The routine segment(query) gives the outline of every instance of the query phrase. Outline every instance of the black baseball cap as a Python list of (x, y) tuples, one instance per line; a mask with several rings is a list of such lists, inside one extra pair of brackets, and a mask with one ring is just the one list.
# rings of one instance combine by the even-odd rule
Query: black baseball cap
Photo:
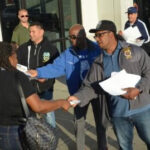
[(90, 33), (94, 33), (98, 31), (101, 31), (106, 30), (111, 31), (115, 33), (116, 33), (117, 29), (116, 31), (116, 26), (115, 25), (112, 21), (108, 20), (102, 20), (100, 21), (99, 21), (95, 29), (90, 29), (89, 31)]

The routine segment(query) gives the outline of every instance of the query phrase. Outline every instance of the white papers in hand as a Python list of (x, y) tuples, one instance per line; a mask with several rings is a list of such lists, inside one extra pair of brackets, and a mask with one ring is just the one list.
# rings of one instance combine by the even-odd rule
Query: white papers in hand
[(123, 37), (126, 41), (126, 42), (137, 45), (137, 46), (141, 46), (143, 44), (144, 40), (139, 40), (138, 38), (142, 37), (141, 36), (141, 34), (137, 26), (133, 27), (130, 27), (124, 30), (123, 33)]
[(121, 71), (116, 73), (117, 72), (113, 73), (112, 74), (114, 75), (110, 75), (112, 76), (108, 79), (99, 83), (99, 84), (103, 89), (105, 91), (111, 95), (117, 96), (118, 95), (122, 95), (126, 93), (127, 92), (123, 90), (124, 88), (135, 87), (138, 82), (140, 81), (141, 77), (139, 75), (131, 74), (128, 73), (124, 70)]
[(72, 100), (74, 101), (70, 101), (70, 103), (71, 105), (78, 104), (82, 101), (78, 100)]
[(19, 64), (18, 63), (16, 68), (20, 71), (22, 72), (28, 76), (29, 76), (31, 75), (27, 72), (28, 70), (26, 66)]

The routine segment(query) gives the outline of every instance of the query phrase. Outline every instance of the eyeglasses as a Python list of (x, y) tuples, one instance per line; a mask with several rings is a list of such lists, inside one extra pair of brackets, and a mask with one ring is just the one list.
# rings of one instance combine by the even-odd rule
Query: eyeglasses
[(29, 15), (22, 15), (21, 18), (26, 17), (27, 17), (28, 19)]
[(103, 36), (105, 36), (103, 35), (110, 32), (111, 31), (108, 31), (104, 32), (95, 34), (94, 38), (97, 39), (95, 38), (99, 38)]
[(74, 40), (78, 38), (80, 36), (73, 35), (69, 35), (68, 37), (69, 39), (73, 39)]

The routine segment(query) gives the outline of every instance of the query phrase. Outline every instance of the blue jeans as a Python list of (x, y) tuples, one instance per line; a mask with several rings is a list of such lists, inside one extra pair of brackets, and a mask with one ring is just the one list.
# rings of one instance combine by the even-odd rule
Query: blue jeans
[(19, 136), (19, 128), (21, 127), (17, 126), (0, 126), (0, 150), (22, 150), (21, 142)]
[(135, 114), (128, 117), (113, 117), (112, 120), (114, 128), (115, 133), (117, 137), (120, 148), (120, 150), (133, 150), (132, 144), (133, 140), (133, 131), (134, 127), (135, 127), (140, 138), (144, 141), (147, 146), (147, 149), (150, 150), (150, 109), (141, 113)]
[[(55, 116), (54, 112), (48, 112), (46, 115), (46, 121), (55, 128), (56, 126)], [(53, 96), (53, 91), (49, 90), (48, 90), (46, 91), (45, 91), (39, 94), (40, 98), (48, 100), (52, 100)]]

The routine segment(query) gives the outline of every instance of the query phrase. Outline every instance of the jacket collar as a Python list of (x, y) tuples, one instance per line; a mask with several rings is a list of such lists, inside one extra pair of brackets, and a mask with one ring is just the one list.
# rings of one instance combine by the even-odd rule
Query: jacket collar
[[(121, 49), (126, 48), (130, 46), (127, 42), (119, 40), (118, 41), (121, 47)], [(102, 65), (103, 61), (103, 54), (101, 53), (99, 57), (95, 60), (96, 63)]]
[[(45, 36), (41, 42), (37, 44), (37, 46), (42, 45), (44, 42), (45, 44), (45, 42), (47, 39)], [(30, 46), (36, 45), (32, 42), (34, 41), (29, 40), (28, 45), (32, 45)]]
[(130, 45), (130, 44), (124, 41), (119, 41), (121, 40), (118, 41), (121, 47), (124, 48), (131, 46)]
[[(136, 19), (136, 21), (134, 23), (133, 25), (132, 23), (132, 27), (136, 26), (138, 22), (138, 19)], [(128, 21), (129, 27), (131, 23)]]
[[(93, 42), (87, 38), (86, 37), (87, 43), (87, 48), (90, 52), (92, 50), (93, 46)], [(70, 48), (70, 52), (71, 51), (75, 54), (77, 53), (75, 52), (79, 50), (75, 49), (75, 47), (71, 46)]]

